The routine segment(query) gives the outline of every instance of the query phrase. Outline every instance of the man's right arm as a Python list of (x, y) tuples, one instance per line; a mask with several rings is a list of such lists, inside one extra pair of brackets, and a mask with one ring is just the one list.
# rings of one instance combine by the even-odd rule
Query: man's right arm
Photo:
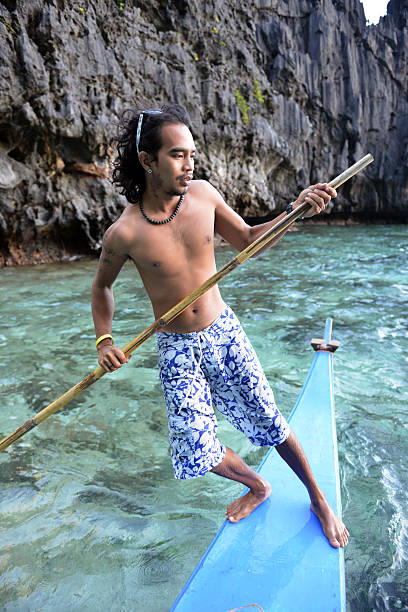
[[(126, 249), (116, 227), (111, 227), (106, 231), (103, 241), (102, 251), (97, 270), (92, 286), (92, 313), (94, 322), (96, 338), (112, 333), (112, 323), (114, 312), (114, 302), (112, 285), (127, 259)], [(114, 371), (130, 360), (118, 347), (114, 347), (111, 339), (107, 338), (98, 343), (98, 363), (108, 372)]]

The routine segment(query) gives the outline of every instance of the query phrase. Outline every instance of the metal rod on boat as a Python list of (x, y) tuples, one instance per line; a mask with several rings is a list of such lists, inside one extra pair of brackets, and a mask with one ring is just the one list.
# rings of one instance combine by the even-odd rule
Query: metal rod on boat
[[(312, 207), (305, 202), (263, 234), (204, 283), (153, 323), (121, 349), (128, 356), (163, 326), (167, 325), (223, 278), (242, 263), (250, 258), (266, 246), (275, 238), (291, 226), (298, 217), (302, 216)], [(4, 450), (14, 442), (47, 418), (59, 410), (87, 388), (107, 373), (102, 367), (98, 367), (91, 373), (57, 399), (39, 412), (10, 434), (0, 441), (0, 452)], [(364, 168), (374, 160), (373, 156), (368, 154), (327, 184), (334, 188), (338, 187)]]

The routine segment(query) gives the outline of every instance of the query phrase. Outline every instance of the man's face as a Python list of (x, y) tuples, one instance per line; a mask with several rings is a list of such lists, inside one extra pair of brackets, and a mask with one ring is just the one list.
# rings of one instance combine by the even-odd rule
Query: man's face
[(157, 160), (152, 165), (154, 169), (153, 178), (153, 188), (159, 189), (163, 191), (168, 195), (181, 195), (186, 193), (193, 176), (195, 151), (196, 152), (194, 141), (191, 133), (185, 124), (167, 124), (162, 127), (162, 146), (157, 155)]

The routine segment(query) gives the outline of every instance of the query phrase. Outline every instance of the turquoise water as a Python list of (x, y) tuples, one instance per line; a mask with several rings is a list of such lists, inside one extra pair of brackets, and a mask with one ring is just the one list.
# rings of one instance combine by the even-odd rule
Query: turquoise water
[[(166, 612), (222, 523), (226, 506), (243, 489), (212, 474), (200, 479), (183, 482), (174, 480), (169, 455), (166, 416), (157, 376), (155, 342), (151, 339), (134, 353), (130, 365), (96, 383), (59, 414), (53, 416), (0, 455), (0, 608), (9, 611), (124, 610)], [(285, 237), (281, 243), (253, 262), (244, 263), (220, 284), (225, 299), (237, 312), (260, 356), (282, 412), (288, 415), (299, 393), (313, 356), (309, 340), (322, 334), (326, 316), (334, 317), (334, 338), (342, 341), (335, 357), (335, 388), (344, 517), (352, 536), (346, 554), (348, 610), (408, 610), (408, 385), (408, 227), (402, 226), (308, 227)], [(94, 337), (89, 302), (96, 261), (79, 261), (63, 264), (0, 270), (3, 301), (0, 316), (0, 439), (96, 368)], [(116, 310), (114, 339), (121, 346), (152, 322), (150, 307), (135, 269), (128, 263), (115, 284)], [(255, 448), (220, 417), (220, 437), (256, 468), (266, 451)], [(234, 256), (231, 250), (223, 249), (216, 254), (219, 267)]]

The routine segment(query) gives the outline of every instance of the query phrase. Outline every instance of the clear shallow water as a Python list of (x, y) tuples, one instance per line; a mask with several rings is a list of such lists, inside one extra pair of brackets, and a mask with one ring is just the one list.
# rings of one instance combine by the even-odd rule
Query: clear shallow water
[[(166, 416), (157, 375), (155, 343), (152, 339), (136, 351), (129, 366), (95, 384), (58, 415), (54, 415), (0, 456), (0, 608), (6, 610), (130, 610), (167, 611), (223, 520), (226, 505), (243, 489), (212, 474), (194, 481), (174, 481), (169, 455)], [(344, 518), (352, 535), (346, 556), (348, 610), (408, 610), (408, 385), (408, 228), (403, 226), (337, 228), (316, 227), (290, 234), (276, 247), (253, 262), (244, 263), (220, 284), (225, 299), (237, 312), (261, 358), (283, 414), (289, 415), (313, 357), (309, 338), (321, 336), (326, 316), (334, 318), (334, 337), (343, 344), (335, 357), (335, 389)], [(69, 264), (0, 270), (2, 301), (0, 316), (0, 439), (85, 376), (96, 365), (90, 305), (90, 285), (97, 262), (81, 261)], [(116, 316), (114, 327), (117, 344), (123, 345), (152, 322), (151, 311), (135, 269), (129, 263), (115, 284)], [(266, 451), (255, 448), (220, 417), (220, 437), (256, 468)], [(219, 267), (234, 256), (231, 250), (221, 250), (217, 257)]]

